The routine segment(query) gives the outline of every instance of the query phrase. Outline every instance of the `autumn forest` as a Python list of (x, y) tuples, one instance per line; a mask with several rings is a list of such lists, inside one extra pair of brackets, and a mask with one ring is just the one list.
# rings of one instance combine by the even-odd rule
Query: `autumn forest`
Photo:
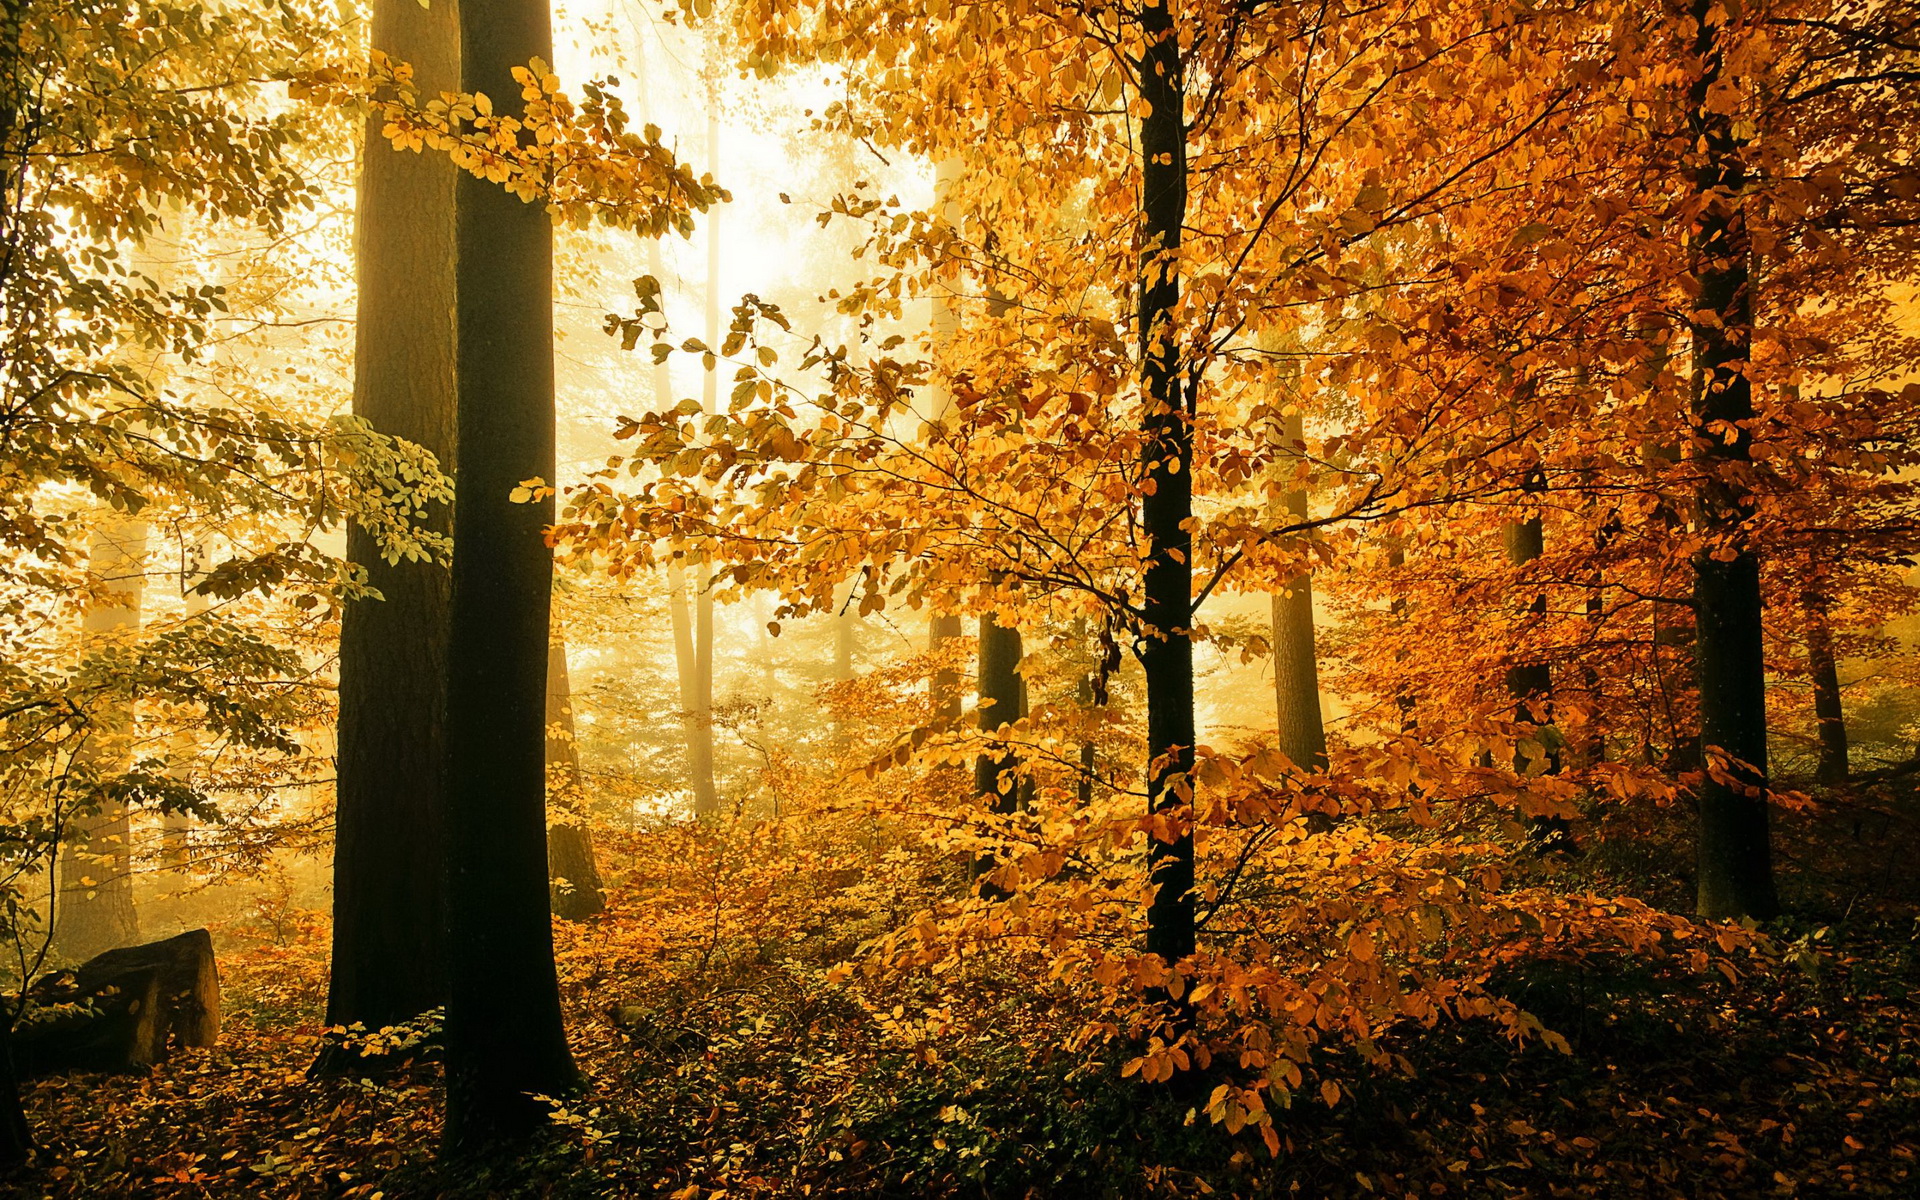
[(1580, 1197), (1916, 1196), (1920, 1185), (1920, 4), (1891, 0), (3, 0), (0, 4), (0, 1193), (25, 1197)]

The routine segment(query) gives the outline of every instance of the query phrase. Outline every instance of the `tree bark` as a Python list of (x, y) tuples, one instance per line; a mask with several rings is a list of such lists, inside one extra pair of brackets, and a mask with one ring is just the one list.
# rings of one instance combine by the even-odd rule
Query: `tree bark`
[(1827, 784), (1843, 782), (1850, 774), (1848, 737), (1826, 598), (1810, 590), (1804, 598), (1807, 614), (1806, 647), (1809, 677), (1813, 695), (1819, 753), (1816, 769), (1816, 782)]
[[(443, 888), (446, 798), (445, 714), (450, 575), (440, 562), (386, 563), (371, 534), (354, 524), (348, 528), (348, 558), (364, 567), (382, 599), (351, 603), (343, 614), (340, 649), (332, 947), (326, 1023), (375, 1029), (402, 1023), (447, 1001), (446, 909)], [(455, 470), (454, 167), (444, 155), (402, 152), (386, 144), (377, 115), (368, 122), (360, 170), (355, 230), (358, 291), (353, 411), (384, 433), (406, 439), (435, 454), (445, 472)], [(374, 0), (371, 44), (412, 65), (416, 82), (429, 97), (459, 87), (459, 26), (455, 1)], [(451, 529), (450, 512), (432, 512), (426, 524), (441, 533)]]
[[(455, 1156), (481, 1156), (545, 1128), (548, 1110), (533, 1096), (568, 1094), (579, 1080), (567, 1045), (554, 965), (545, 848), (545, 703), (553, 561), (543, 533), (555, 513), (552, 497), (516, 504), (510, 493), (526, 479), (554, 480), (555, 450), (551, 224), (540, 203), (524, 203), (497, 185), (463, 173), (456, 186), (457, 414), (459, 429), (447, 703), (449, 988), (446, 1024), (446, 1151)], [(492, 96), (495, 111), (515, 115), (523, 108), (511, 69), (553, 54), (545, 0), (466, 0), (460, 11), (462, 89)]]
[(565, 639), (557, 634), (550, 640), (546, 697), (546, 756), (548, 791), (548, 869), (553, 913), (566, 919), (580, 922), (606, 909), (602, 880), (597, 864), (592, 837), (572, 701)]
[[(99, 801), (92, 811), (80, 813), (61, 843), (59, 896), (54, 915), (55, 944), (63, 957), (75, 962), (139, 940), (139, 925), (133, 892), (130, 812), (122, 801)], [(89, 572), (108, 596), (83, 616), (83, 631), (89, 647), (140, 628), (147, 526), (143, 519), (112, 515), (94, 532), (89, 549)], [(89, 714), (93, 725), (75, 759), (93, 775), (103, 778), (123, 773), (130, 765), (135, 716), (131, 701), (113, 697)]]
[(1165, 0), (1151, 0), (1140, 16), (1147, 46), (1139, 68), (1139, 90), (1150, 111), (1139, 121), (1142, 180), (1141, 271), (1138, 318), (1144, 411), (1146, 485), (1141, 519), (1149, 547), (1138, 653), (1146, 679), (1148, 707), (1149, 804), (1152, 812), (1173, 817), (1165, 835), (1151, 839), (1148, 876), (1155, 889), (1147, 917), (1146, 949), (1171, 966), (1195, 950), (1194, 843), (1187, 805), (1173, 785), (1193, 770), (1195, 736), (1190, 535), (1192, 440), (1189, 401), (1182, 384), (1183, 364), (1172, 316), (1181, 292), (1177, 261), (1187, 202), (1184, 68), (1175, 27)]
[(1697, 909), (1705, 918), (1770, 918), (1778, 911), (1770, 848), (1762, 614), (1758, 559), (1741, 530), (1751, 504), (1743, 478), (1751, 460), (1752, 395), (1746, 371), (1753, 330), (1749, 237), (1743, 194), (1748, 177), (1731, 116), (1709, 100), (1723, 73), (1724, 16), (1712, 0), (1694, 0), (1695, 45), (1702, 64), (1688, 97), (1697, 158), (1692, 181), (1707, 204), (1692, 233), (1693, 272), (1701, 289), (1694, 308), (1713, 317), (1692, 319), (1694, 445), (1704, 474), (1698, 501), (1700, 528), (1710, 544), (1695, 555), (1693, 588), (1701, 744), (1707, 767), (1699, 793)]

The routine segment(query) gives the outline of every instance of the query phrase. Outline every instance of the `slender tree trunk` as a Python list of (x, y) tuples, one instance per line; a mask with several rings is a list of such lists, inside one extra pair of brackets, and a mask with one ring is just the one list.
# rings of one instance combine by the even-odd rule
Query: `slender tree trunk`
[[(168, 812), (162, 815), (161, 842), (161, 861), (167, 871), (179, 873), (191, 868), (193, 817), (188, 812)], [(204, 614), (209, 606), (209, 598), (203, 593), (193, 590), (205, 573), (208, 548), (204, 538), (185, 550), (180, 582), (186, 617), (191, 620)], [(190, 778), (190, 771), (177, 766), (171, 773), (183, 780)]]
[(548, 780), (548, 869), (553, 913), (566, 919), (580, 922), (605, 910), (604, 891), (594, 849), (573, 709), (565, 638), (555, 634), (549, 648), (546, 699), (546, 760)]
[[(524, 203), (497, 185), (462, 173), (456, 188), (457, 408), (459, 434), (447, 716), (450, 979), (446, 1029), (446, 1149), (454, 1155), (483, 1156), (545, 1127), (547, 1112), (534, 1095), (563, 1095), (578, 1085), (563, 1026), (553, 954), (545, 846), (545, 703), (552, 565), (543, 530), (553, 521), (553, 498), (515, 504), (510, 494), (523, 480), (555, 478), (555, 421), (552, 331), (552, 228), (542, 205)], [(492, 96), (496, 112), (517, 113), (523, 105), (511, 69), (553, 53), (545, 0), (465, 0), (460, 13), (463, 88)]]
[[(1297, 765), (1321, 773), (1328, 767), (1327, 745), (1319, 691), (1311, 572), (1301, 572), (1272, 595), (1273, 661), (1279, 750)], [(1304, 520), (1308, 513), (1308, 496), (1304, 490), (1288, 492), (1283, 499), (1286, 512), (1297, 520)], [(1285, 436), (1291, 448), (1301, 447), (1304, 439), (1303, 418), (1298, 412), (1286, 418)]]
[[(60, 864), (60, 893), (54, 916), (56, 944), (63, 956), (77, 962), (138, 940), (139, 926), (133, 891), (130, 812), (123, 802), (103, 801), (91, 812), (82, 814), (62, 842)], [(109, 598), (92, 607), (83, 617), (83, 630), (91, 646), (140, 628), (147, 525), (143, 519), (111, 515), (93, 535), (89, 553), (89, 571)], [(135, 715), (130, 701), (108, 701), (91, 714), (93, 727), (79, 756), (100, 777), (122, 774), (131, 764)]]
[[(935, 718), (952, 723), (959, 722), (963, 711), (961, 680), (958, 672), (937, 669), (931, 681), (931, 697)], [(932, 334), (936, 356), (950, 347), (958, 333), (959, 314), (950, 292), (937, 290), (933, 299)], [(950, 198), (951, 190), (959, 180), (961, 164), (957, 157), (947, 157), (937, 163), (935, 185), (936, 199), (949, 221), (956, 219), (957, 211)], [(929, 620), (929, 651), (938, 655), (945, 645), (963, 635), (963, 622), (960, 614), (935, 611)], [(943, 421), (951, 408), (951, 394), (945, 386), (935, 386), (928, 418), (935, 423)]]
[[(1550, 664), (1543, 660), (1518, 662), (1507, 669), (1505, 684), (1515, 703), (1515, 720), (1542, 728), (1552, 721), (1553, 678)], [(1544, 554), (1544, 530), (1541, 516), (1536, 515), (1503, 525), (1503, 549), (1507, 562), (1516, 568), (1539, 559)], [(1529, 824), (1529, 841), (1537, 848), (1570, 848), (1571, 826), (1567, 819), (1556, 816), (1536, 816)], [(1545, 620), (1548, 599), (1543, 591), (1530, 599), (1527, 610), (1533, 625)], [(1537, 470), (1530, 473), (1523, 487), (1530, 494), (1542, 494), (1546, 488), (1545, 477)], [(1562, 768), (1558, 750), (1549, 749), (1544, 769), (1555, 774)], [(1523, 752), (1516, 751), (1513, 764), (1515, 772), (1524, 773), (1533, 765)]]
[(1806, 645), (1809, 677), (1813, 693), (1819, 751), (1815, 780), (1828, 784), (1843, 782), (1850, 773), (1848, 738), (1830, 621), (1825, 597), (1810, 590), (1803, 598), (1807, 614)]
[(1691, 322), (1694, 351), (1694, 441), (1705, 475), (1698, 501), (1701, 530), (1713, 543), (1695, 555), (1693, 596), (1702, 749), (1708, 763), (1699, 796), (1697, 908), (1703, 917), (1768, 919), (1778, 911), (1770, 848), (1762, 614), (1758, 561), (1742, 530), (1750, 502), (1740, 477), (1750, 461), (1752, 398), (1746, 371), (1753, 329), (1749, 239), (1743, 195), (1748, 177), (1731, 115), (1709, 97), (1722, 80), (1725, 17), (1712, 0), (1694, 0), (1695, 46), (1703, 67), (1689, 93), (1690, 114), (1699, 160), (1692, 180), (1707, 204), (1692, 233), (1693, 270), (1701, 288), (1693, 307), (1714, 317)]
[[(1025, 688), (1019, 669), (1023, 651), (1020, 630), (1000, 625), (990, 611), (979, 617), (977, 722), (983, 733), (993, 733), (1025, 716)], [(1010, 748), (1002, 748), (1000, 752), (979, 755), (975, 763), (975, 790), (993, 812), (1007, 814), (1019, 811), (1027, 794), (1016, 773), (1017, 760)], [(983, 853), (972, 866), (977, 879), (997, 867), (997, 857)], [(997, 898), (1004, 894), (999, 888), (983, 885), (982, 894)]]
[(1195, 952), (1194, 841), (1186, 805), (1173, 785), (1193, 768), (1195, 736), (1190, 535), (1192, 442), (1190, 402), (1183, 389), (1183, 362), (1171, 314), (1180, 299), (1177, 253), (1181, 243), (1187, 196), (1184, 70), (1175, 27), (1165, 0), (1151, 0), (1140, 16), (1147, 44), (1139, 69), (1140, 96), (1150, 110), (1139, 122), (1142, 175), (1142, 258), (1138, 316), (1144, 414), (1146, 490), (1142, 500), (1142, 526), (1151, 549), (1144, 580), (1144, 610), (1138, 650), (1146, 678), (1148, 709), (1149, 802), (1152, 812), (1173, 818), (1162, 835), (1152, 838), (1148, 870), (1155, 892), (1148, 911), (1146, 949), (1171, 965)]
[[(674, 638), (681, 717), (687, 752), (689, 786), (694, 796), (694, 816), (699, 823), (710, 824), (719, 818), (719, 806), (713, 766), (711, 708), (712, 612), (710, 599), (703, 605), (698, 597), (690, 605), (685, 572), (679, 565), (669, 566), (669, 612)], [(695, 589), (703, 594), (708, 590), (703, 571)]]
[[(340, 652), (332, 950), (326, 1023), (375, 1029), (406, 1021), (447, 1001), (444, 869), (446, 794), (445, 714), (450, 574), (440, 563), (386, 563), (370, 533), (354, 524), (348, 530), (348, 557), (363, 566), (383, 599), (352, 603), (343, 614)], [(455, 470), (454, 167), (444, 155), (401, 152), (386, 144), (377, 115), (366, 130), (355, 218), (357, 302), (353, 411), (385, 433), (407, 439), (434, 453), (444, 471)], [(425, 95), (456, 89), (459, 82), (459, 27), (455, 0), (423, 6), (415, 0), (374, 0), (371, 44), (410, 65)], [(451, 513), (438, 510), (426, 522), (443, 533), (451, 528)]]

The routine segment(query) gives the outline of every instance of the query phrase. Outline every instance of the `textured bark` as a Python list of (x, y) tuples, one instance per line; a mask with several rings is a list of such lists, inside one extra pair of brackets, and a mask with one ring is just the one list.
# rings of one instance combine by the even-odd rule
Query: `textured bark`
[[(327, 1024), (381, 1029), (446, 1003), (446, 912), (443, 892), (446, 791), (445, 716), (450, 574), (442, 563), (385, 563), (370, 533), (350, 525), (347, 555), (365, 568), (383, 599), (353, 603), (343, 614), (340, 655), (333, 933)], [(454, 168), (443, 154), (396, 151), (381, 136), (378, 115), (366, 130), (356, 212), (356, 269), (358, 289), (353, 410), (382, 432), (416, 443), (434, 454), (446, 472), (455, 469)], [(459, 85), (457, 1), (374, 0), (371, 44), (410, 65), (425, 95), (454, 89)], [(430, 528), (449, 530), (452, 515), (442, 510), (429, 516)]]
[[(1142, 497), (1142, 524), (1151, 551), (1144, 575), (1144, 602), (1138, 652), (1145, 674), (1148, 706), (1149, 805), (1156, 814), (1185, 807), (1171, 784), (1193, 770), (1195, 735), (1190, 536), (1192, 442), (1191, 415), (1182, 383), (1183, 364), (1171, 315), (1179, 300), (1180, 281), (1172, 254), (1180, 245), (1187, 201), (1184, 71), (1174, 24), (1164, 0), (1141, 11), (1146, 47), (1139, 69), (1140, 94), (1150, 110), (1139, 122), (1142, 181), (1141, 274), (1138, 311), (1144, 414), (1146, 494)], [(1194, 841), (1184, 820), (1173, 837), (1151, 839), (1149, 875), (1155, 890), (1147, 918), (1146, 949), (1171, 965), (1195, 950)]]
[(1804, 598), (1807, 615), (1806, 645), (1809, 679), (1812, 686), (1819, 754), (1816, 770), (1816, 781), (1830, 784), (1844, 781), (1850, 773), (1848, 738), (1831, 629), (1825, 599), (1818, 594), (1810, 593)]
[[(457, 419), (459, 432), (447, 706), (449, 987), (446, 1020), (446, 1150), (459, 1157), (494, 1153), (547, 1127), (547, 1110), (534, 1095), (563, 1095), (577, 1087), (578, 1077), (567, 1045), (554, 965), (545, 844), (545, 704), (552, 561), (543, 531), (553, 518), (553, 498), (515, 504), (510, 494), (523, 480), (555, 478), (555, 426), (552, 327), (552, 226), (541, 205), (524, 203), (495, 184), (463, 174), (456, 184)], [(467, 0), (460, 11), (462, 87), (494, 97), (495, 111), (514, 115), (522, 107), (512, 68), (552, 55), (548, 8), (542, 0)]]
[[(80, 814), (61, 842), (59, 895), (54, 914), (55, 945), (63, 958), (75, 962), (138, 940), (139, 925), (133, 892), (130, 813), (124, 803), (107, 800), (91, 812)], [(140, 627), (147, 528), (144, 520), (115, 516), (108, 517), (90, 540), (89, 571), (107, 596), (84, 614), (83, 630), (90, 644), (125, 636)], [(93, 726), (79, 755), (87, 767), (102, 778), (124, 773), (130, 765), (135, 715), (130, 701), (108, 701), (90, 714)]]
[(1699, 156), (1692, 183), (1708, 203), (1692, 234), (1693, 269), (1701, 290), (1694, 307), (1716, 318), (1692, 321), (1694, 442), (1704, 477), (1698, 501), (1699, 527), (1714, 543), (1694, 558), (1695, 660), (1699, 691), (1700, 741), (1709, 766), (1699, 792), (1697, 909), (1703, 917), (1768, 919), (1778, 911), (1771, 861), (1761, 597), (1758, 559), (1741, 532), (1750, 505), (1742, 479), (1751, 455), (1752, 395), (1746, 369), (1753, 329), (1749, 237), (1742, 193), (1748, 178), (1731, 116), (1709, 100), (1723, 73), (1720, 38), (1724, 20), (1711, 0), (1695, 0), (1692, 11), (1702, 71), (1690, 89), (1690, 116)]
[(548, 869), (553, 913), (569, 920), (584, 920), (605, 910), (603, 885), (593, 846), (575, 722), (565, 639), (556, 635), (550, 642), (546, 694), (546, 755), (548, 794)]

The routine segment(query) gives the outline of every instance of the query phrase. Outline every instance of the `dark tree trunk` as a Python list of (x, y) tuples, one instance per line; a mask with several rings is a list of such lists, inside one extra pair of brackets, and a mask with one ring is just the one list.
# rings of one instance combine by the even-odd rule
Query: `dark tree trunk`
[[(1543, 727), (1552, 721), (1553, 674), (1547, 661), (1521, 661), (1509, 667), (1504, 683), (1515, 702), (1516, 721)], [(1519, 568), (1540, 558), (1544, 552), (1544, 528), (1541, 516), (1535, 515), (1524, 520), (1506, 523), (1503, 528), (1503, 551), (1509, 564)], [(1528, 839), (1536, 848), (1565, 848), (1571, 845), (1571, 826), (1565, 818), (1556, 816), (1536, 816), (1529, 824)], [(1528, 614), (1534, 627), (1545, 619), (1547, 598), (1544, 592), (1534, 594), (1528, 605)], [(1546, 491), (1546, 478), (1537, 470), (1530, 472), (1523, 486), (1526, 493), (1537, 495)], [(1553, 774), (1561, 769), (1559, 751), (1550, 749), (1546, 755), (1545, 770)], [(1513, 766), (1517, 774), (1529, 771), (1533, 765), (1523, 752), (1516, 751)]]
[[(1020, 630), (1000, 625), (990, 611), (979, 617), (977, 722), (982, 732), (989, 734), (1024, 716), (1024, 692), (1019, 667), (1023, 652)], [(980, 754), (975, 763), (975, 791), (995, 813), (1010, 813), (1020, 809), (1024, 790), (1016, 775), (1016, 757), (1010, 749), (1003, 748), (999, 753)], [(976, 878), (993, 870), (998, 860), (992, 854), (983, 854), (973, 863)], [(982, 888), (988, 894), (998, 894), (998, 888)]]
[[(348, 530), (348, 557), (363, 566), (383, 598), (353, 603), (343, 614), (340, 653), (332, 955), (326, 1020), (329, 1026), (362, 1025), (371, 1031), (405, 1022), (446, 1002), (446, 936), (443, 885), (447, 631), (450, 575), (442, 563), (384, 561), (372, 535), (355, 525)], [(357, 317), (353, 411), (381, 431), (432, 451), (446, 472), (455, 469), (453, 276), (455, 168), (444, 155), (403, 152), (386, 144), (377, 115), (366, 130), (356, 212)], [(374, 0), (371, 44), (414, 66), (415, 79), (428, 96), (458, 87), (458, 22), (454, 0), (423, 7), (415, 0)], [(358, 1054), (338, 1060), (329, 1049), (316, 1067), (365, 1069)], [(426, 523), (440, 532), (450, 529), (452, 514), (439, 510)]]
[(1815, 780), (1828, 784), (1843, 782), (1850, 773), (1848, 738), (1830, 622), (1824, 597), (1811, 592), (1805, 598), (1807, 614), (1806, 647), (1809, 675), (1813, 696), (1819, 751)]
[(0, 1176), (25, 1166), (32, 1158), (35, 1147), (33, 1132), (25, 1113), (21, 1097), (19, 1076), (15, 1066), (12, 1047), (12, 1013), (0, 1012)]
[(1183, 65), (1174, 24), (1164, 0), (1151, 1), (1140, 15), (1147, 45), (1139, 70), (1140, 94), (1151, 110), (1141, 119), (1142, 213), (1138, 324), (1144, 406), (1146, 488), (1142, 503), (1143, 530), (1150, 545), (1138, 652), (1146, 678), (1148, 709), (1149, 803), (1153, 812), (1173, 815), (1167, 838), (1153, 837), (1149, 854), (1150, 880), (1156, 889), (1148, 911), (1146, 949), (1172, 965), (1195, 951), (1194, 842), (1186, 807), (1172, 784), (1193, 770), (1195, 737), (1190, 536), (1192, 440), (1189, 405), (1182, 380), (1183, 361), (1171, 315), (1179, 299), (1180, 282), (1174, 255), (1181, 243), (1187, 196)]
[[(555, 425), (552, 332), (552, 227), (540, 203), (524, 203), (498, 186), (463, 173), (456, 187), (457, 411), (459, 432), (447, 706), (449, 974), (446, 1032), (446, 1150), (454, 1155), (484, 1155), (543, 1128), (547, 1110), (533, 1095), (562, 1095), (576, 1088), (577, 1075), (566, 1040), (553, 956), (545, 841), (545, 704), (552, 566), (543, 531), (553, 518), (553, 500), (515, 503), (510, 494), (523, 480), (555, 478)], [(545, 0), (466, 0), (460, 14), (463, 89), (492, 96), (496, 112), (517, 113), (522, 107), (512, 68), (553, 53)]]
[(604, 892), (593, 843), (573, 709), (565, 639), (555, 635), (550, 644), (546, 700), (546, 758), (548, 774), (548, 861), (553, 913), (563, 918), (580, 922), (605, 910)]
[(1694, 443), (1704, 477), (1697, 503), (1701, 529), (1711, 544), (1694, 557), (1695, 661), (1699, 689), (1700, 737), (1707, 768), (1700, 788), (1697, 907), (1702, 917), (1767, 919), (1778, 911), (1770, 850), (1762, 612), (1758, 560), (1741, 530), (1750, 506), (1744, 479), (1751, 457), (1752, 388), (1745, 372), (1753, 330), (1749, 236), (1742, 193), (1748, 177), (1731, 117), (1708, 99), (1723, 73), (1721, 40), (1725, 17), (1714, 18), (1712, 0), (1696, 0), (1692, 9), (1701, 68), (1688, 96), (1697, 157), (1692, 181), (1707, 204), (1692, 234), (1693, 269), (1701, 291), (1693, 306), (1715, 319), (1692, 321)]

